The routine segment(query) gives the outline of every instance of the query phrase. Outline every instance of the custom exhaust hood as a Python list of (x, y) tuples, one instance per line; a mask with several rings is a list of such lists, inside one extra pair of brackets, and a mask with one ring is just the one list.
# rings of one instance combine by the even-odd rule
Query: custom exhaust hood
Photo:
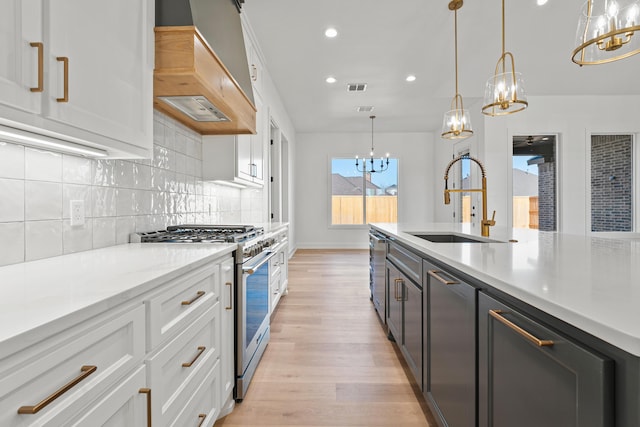
[(201, 134), (207, 135), (256, 134), (256, 111), (239, 12), (241, 0), (156, 0), (154, 92), (154, 108), (172, 117)]

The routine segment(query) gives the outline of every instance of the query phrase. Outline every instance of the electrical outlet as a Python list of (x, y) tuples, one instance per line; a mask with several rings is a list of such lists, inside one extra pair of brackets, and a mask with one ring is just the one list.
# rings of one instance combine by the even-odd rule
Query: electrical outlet
[(84, 200), (70, 200), (70, 210), (71, 214), (70, 223), (71, 226), (81, 226), (85, 224), (85, 213)]

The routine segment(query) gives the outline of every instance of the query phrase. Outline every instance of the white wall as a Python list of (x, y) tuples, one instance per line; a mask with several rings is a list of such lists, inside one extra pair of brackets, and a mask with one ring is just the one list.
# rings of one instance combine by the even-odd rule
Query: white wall
[(486, 118), (484, 122), (484, 136), (479, 142), (480, 156), (487, 166), (489, 212), (497, 210), (496, 220), (499, 225), (511, 225), (511, 202), (510, 198), (512, 183), (511, 141), (513, 135), (547, 134), (559, 133), (558, 150), (558, 183), (559, 232), (574, 234), (588, 234), (589, 210), (589, 152), (591, 134), (622, 133), (640, 134), (640, 96), (589, 96), (553, 97), (530, 97), (528, 110), (505, 117)]
[[(297, 233), (297, 244), (299, 248), (366, 248), (368, 244), (367, 227), (356, 228), (330, 227), (329, 187), (330, 183), (330, 157), (353, 157), (357, 154), (367, 154), (371, 140), (371, 133), (314, 133), (312, 134), (298, 134), (295, 157), (296, 167), (293, 177), (296, 182), (295, 191), (295, 214)], [(375, 147), (377, 152), (382, 153), (390, 152), (391, 157), (399, 158), (399, 204), (398, 208), (399, 222), (412, 222), (433, 221), (433, 203), (436, 188), (432, 171), (434, 147), (433, 135), (429, 133), (376, 133)]]

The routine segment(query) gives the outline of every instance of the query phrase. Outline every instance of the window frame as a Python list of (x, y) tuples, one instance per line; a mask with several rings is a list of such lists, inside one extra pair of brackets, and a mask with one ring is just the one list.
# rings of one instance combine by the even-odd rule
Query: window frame
[[(365, 221), (367, 217), (366, 206), (367, 197), (366, 190), (365, 176), (362, 172), (363, 195), (362, 193), (363, 213), (363, 224), (333, 224), (332, 219), (332, 198), (333, 194), (332, 189), (332, 178), (333, 170), (332, 166), (333, 160), (338, 160), (342, 159), (355, 161), (355, 157), (351, 154), (339, 155), (328, 155), (328, 159), (327, 163), (328, 167), (327, 180), (328, 180), (327, 195), (327, 214), (328, 220), (327, 224), (329, 229), (369, 229), (369, 223)], [(401, 193), (399, 181), (400, 181), (400, 174), (399, 169), (400, 159), (396, 157), (390, 157), (390, 160), (396, 160), (397, 172), (396, 178), (398, 191), (397, 194), (397, 201), (398, 219), (400, 215), (400, 193)]]

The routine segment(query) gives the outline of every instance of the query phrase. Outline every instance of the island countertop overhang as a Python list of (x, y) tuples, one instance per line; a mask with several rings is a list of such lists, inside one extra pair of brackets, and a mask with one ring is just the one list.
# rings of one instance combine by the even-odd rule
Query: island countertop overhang
[(640, 239), (614, 239), (499, 227), (492, 227), (490, 239), (498, 241), (490, 243), (435, 243), (416, 237), (411, 233), (448, 233), (473, 236), (481, 239), (479, 228), (466, 224), (427, 223), (412, 224), (373, 223), (371, 227), (422, 254), (476, 279), (489, 287), (500, 291), (636, 356), (640, 355)]

